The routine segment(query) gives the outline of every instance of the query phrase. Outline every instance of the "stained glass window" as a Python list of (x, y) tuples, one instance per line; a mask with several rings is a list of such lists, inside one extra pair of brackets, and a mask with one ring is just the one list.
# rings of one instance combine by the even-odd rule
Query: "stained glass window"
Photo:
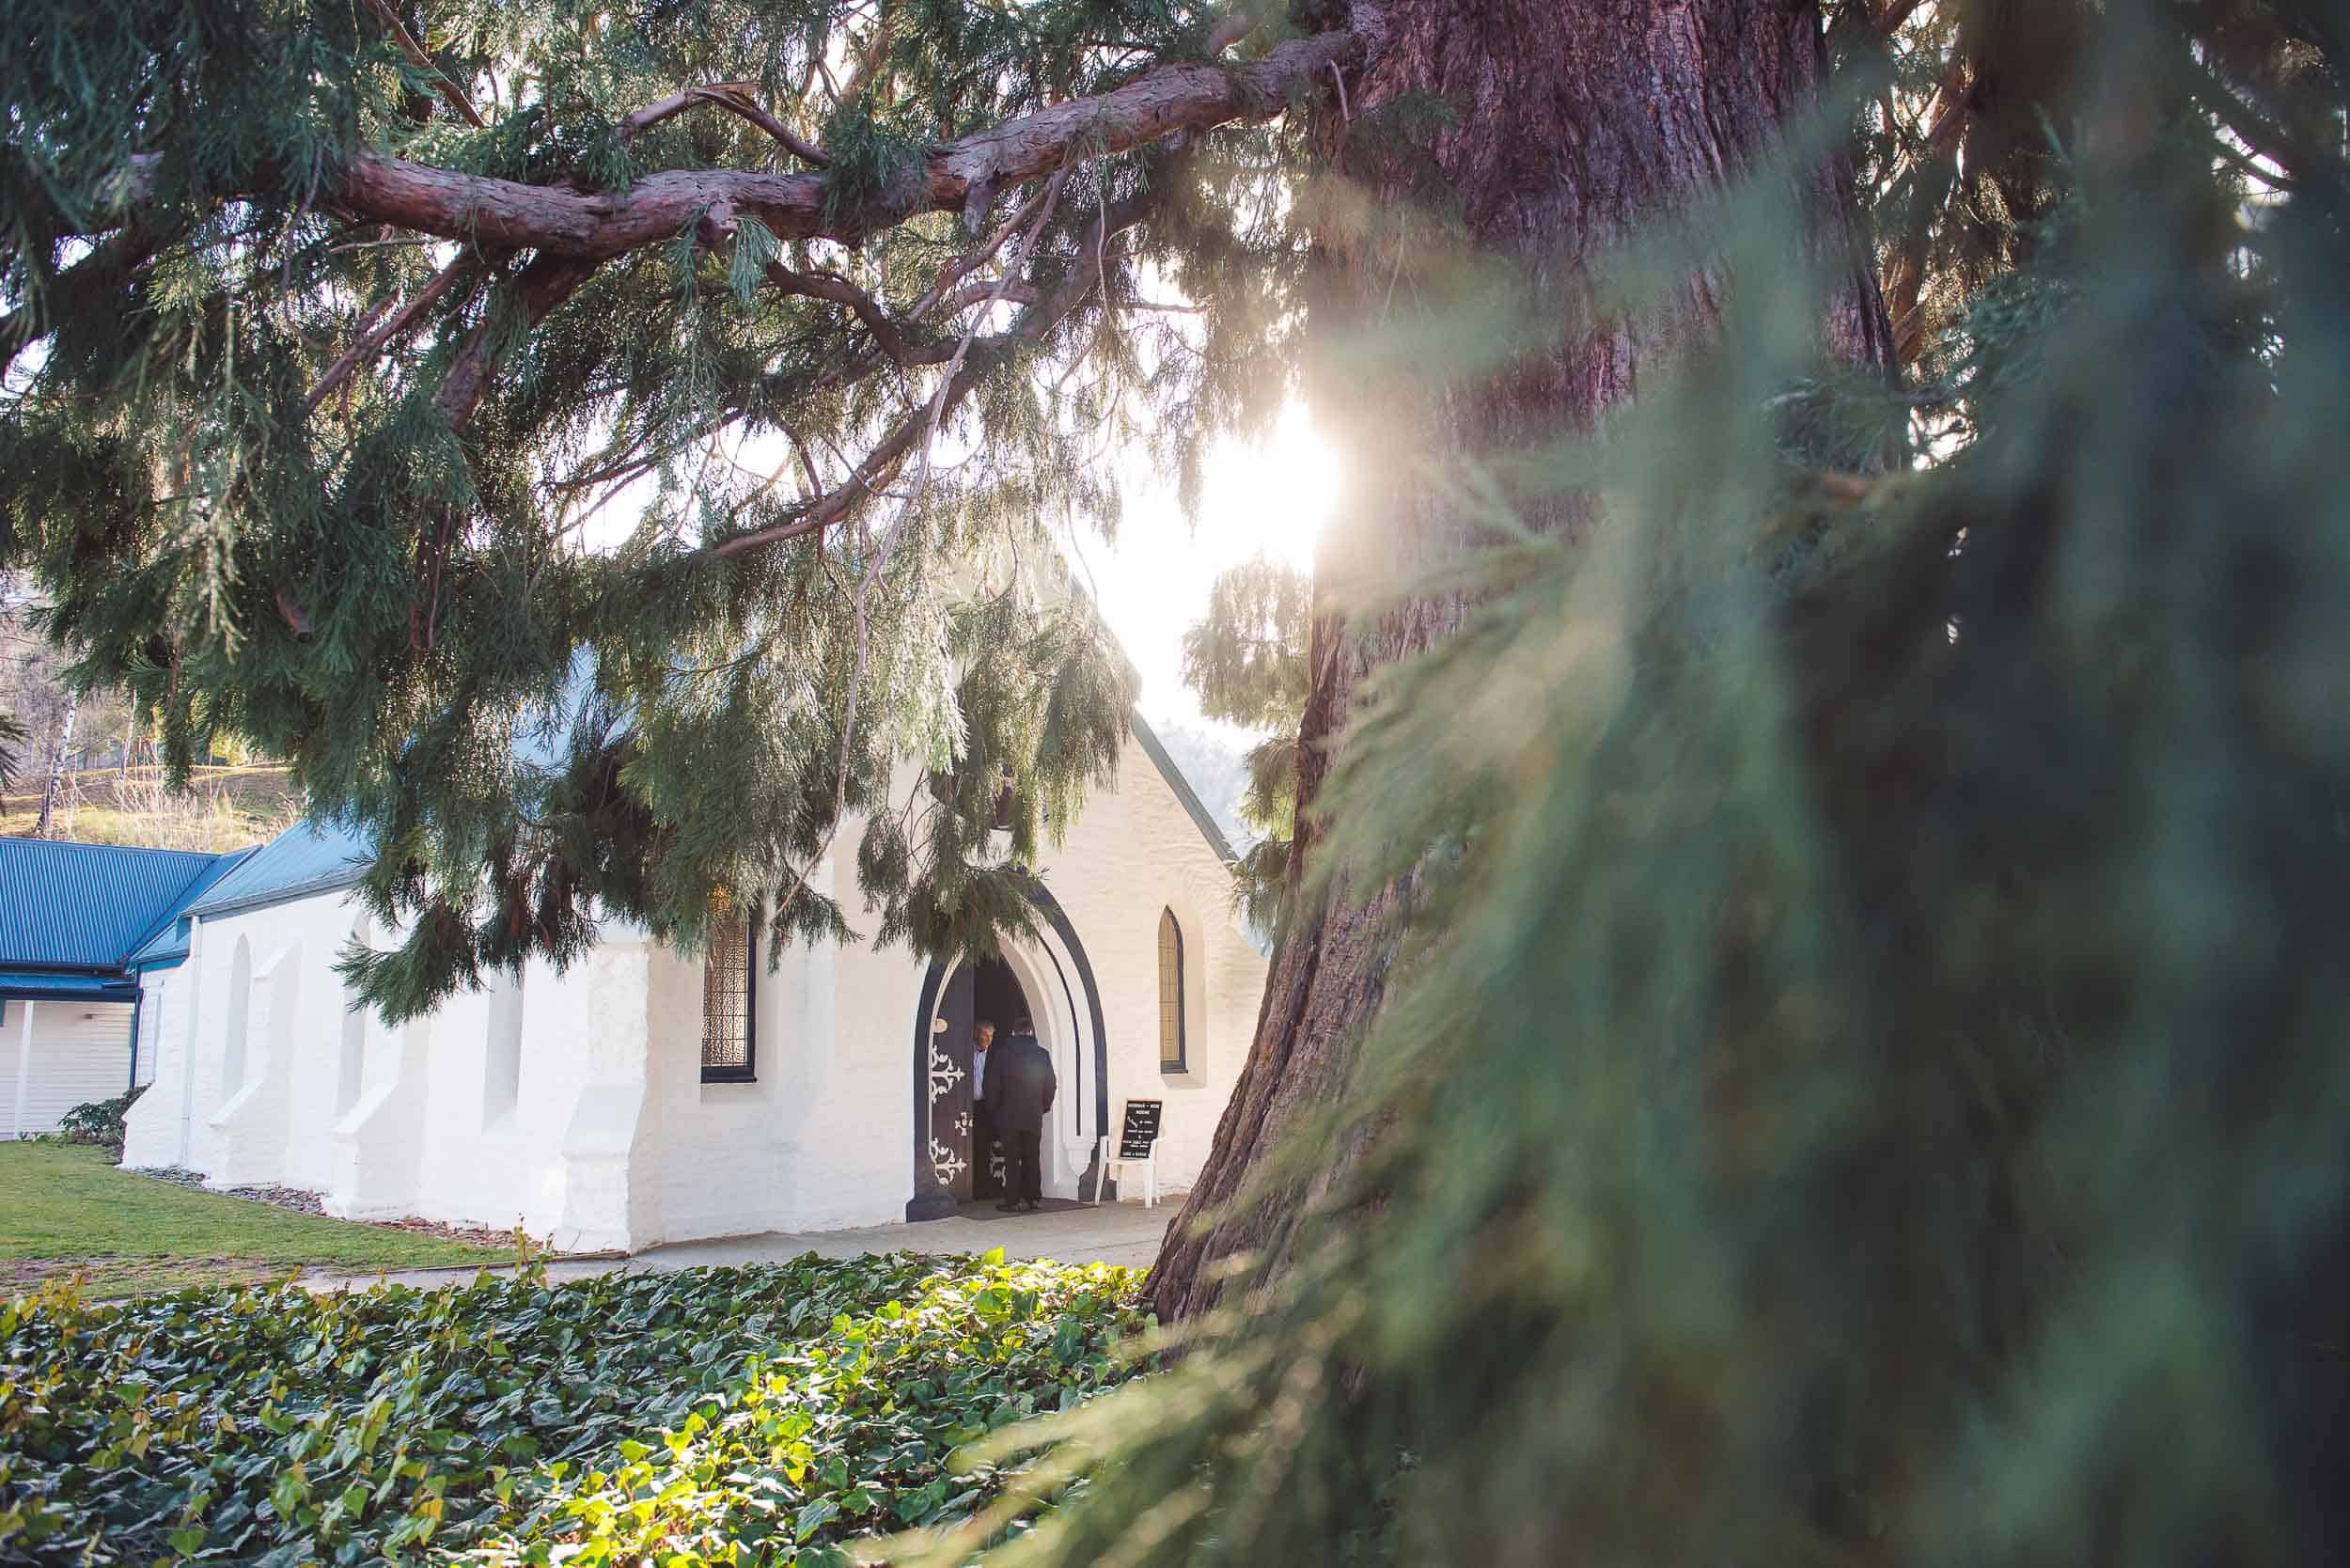
[(1186, 1060), (1184, 1005), (1183, 950), (1182, 934), (1171, 910), (1163, 910), (1159, 930), (1159, 999), (1161, 1062), (1163, 1072), (1184, 1072)]
[(701, 1066), (702, 1081), (751, 1081), (755, 1076), (755, 933), (748, 917), (736, 910), (727, 894), (717, 893), (712, 899), (712, 922), (704, 960), (704, 1009)]

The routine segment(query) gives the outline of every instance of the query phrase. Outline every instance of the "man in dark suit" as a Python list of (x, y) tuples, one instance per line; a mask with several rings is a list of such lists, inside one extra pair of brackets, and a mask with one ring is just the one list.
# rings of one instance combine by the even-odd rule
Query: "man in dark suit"
[(1050, 1058), (1035, 1037), (1029, 1019), (1016, 1018), (1011, 1034), (990, 1050), (982, 1091), (997, 1136), (1006, 1150), (1006, 1199), (995, 1206), (1000, 1212), (1034, 1212), (1042, 1206), (1041, 1134), (1057, 1091), (1057, 1078)]

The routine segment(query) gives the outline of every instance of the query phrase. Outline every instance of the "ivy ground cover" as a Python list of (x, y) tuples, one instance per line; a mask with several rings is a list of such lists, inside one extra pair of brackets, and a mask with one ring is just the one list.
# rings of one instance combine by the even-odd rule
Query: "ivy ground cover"
[(972, 1261), (895, 1256), (549, 1282), (539, 1277), (478, 1280), (471, 1288), (313, 1295), (293, 1287), (214, 1289), (99, 1306), (62, 1287), (0, 1305), (0, 1562), (154, 1562), (803, 1563), (841, 1560), (844, 1541), (960, 1520), (989, 1499), (996, 1476), (951, 1464), (956, 1450), (997, 1427), (1079, 1403), (1127, 1374), (1139, 1318), (1134, 1271), (1101, 1264), (1009, 1263), (994, 1253)]

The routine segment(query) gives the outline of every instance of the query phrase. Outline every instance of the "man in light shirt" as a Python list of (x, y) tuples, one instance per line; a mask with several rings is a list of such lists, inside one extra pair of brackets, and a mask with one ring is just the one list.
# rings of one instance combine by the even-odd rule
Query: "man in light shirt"
[(996, 1030), (993, 1020), (981, 1018), (975, 1020), (972, 1068), (974, 1198), (985, 1198), (995, 1193), (996, 1149), (995, 1127), (984, 1099), (988, 1056)]

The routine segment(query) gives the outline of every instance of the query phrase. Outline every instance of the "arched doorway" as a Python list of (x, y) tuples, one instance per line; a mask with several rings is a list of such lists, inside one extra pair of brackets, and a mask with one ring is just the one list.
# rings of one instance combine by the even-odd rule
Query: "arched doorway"
[[(1042, 917), (1036, 939), (1007, 944), (1001, 958), (975, 965), (959, 961), (933, 962), (926, 975), (916, 1011), (913, 1046), (913, 1191), (905, 1212), (909, 1221), (946, 1217), (971, 1198), (984, 1176), (972, 1109), (971, 1050), (973, 1022), (986, 1005), (1005, 1013), (1025, 1005), (1056, 1068), (1059, 1090), (1043, 1141), (1044, 1187), (1048, 1196), (1089, 1198), (1099, 1178), (1096, 1143), (1107, 1114), (1106, 1049), (1101, 1002), (1090, 964), (1064, 912), (1040, 883), (1027, 892)], [(992, 1013), (1003, 1036), (1012, 1019)]]
[[(1031, 1003), (1011, 966), (1001, 960), (987, 960), (969, 965), (948, 980), (950, 991), (967, 972), (972, 994), (969, 1006), (975, 1019), (961, 1054), (971, 1062), (970, 1090), (974, 1108), (973, 1137), (968, 1181), (973, 1200), (1000, 1199), (1004, 1192), (1007, 1161), (1001, 1142), (991, 1137), (992, 1124), (980, 1094), (983, 1069), (978, 1061), (976, 1047), (980, 1029), (992, 1027), (995, 1040), (1008, 1039), (1025, 1025), (1032, 1028)], [(944, 1011), (950, 1015), (959, 1009), (951, 999)]]

